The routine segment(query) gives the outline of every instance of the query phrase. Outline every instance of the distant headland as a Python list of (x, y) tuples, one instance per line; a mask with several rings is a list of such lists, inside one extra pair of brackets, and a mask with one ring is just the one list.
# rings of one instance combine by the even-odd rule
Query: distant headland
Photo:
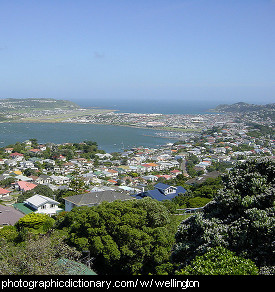
[(211, 109), (211, 111), (218, 112), (232, 112), (239, 113), (256, 111), (269, 110), (267, 111), (273, 110), (274, 112), (275, 108), (275, 103), (272, 103), (264, 105), (259, 105), (251, 104), (243, 102), (237, 102), (239, 103), (229, 104), (224, 104), (218, 105), (215, 109)]

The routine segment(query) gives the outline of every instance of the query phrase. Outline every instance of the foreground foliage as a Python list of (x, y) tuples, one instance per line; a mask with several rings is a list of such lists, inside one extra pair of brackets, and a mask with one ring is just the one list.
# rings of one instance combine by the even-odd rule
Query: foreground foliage
[(258, 275), (258, 269), (254, 263), (251, 260), (242, 258), (237, 256), (232, 252), (222, 247), (216, 247), (211, 249), (208, 252), (201, 256), (197, 256), (190, 264), (178, 273), (182, 275)]
[(274, 256), (275, 252), (274, 240), (275, 236), (274, 184), (275, 165), (273, 159), (263, 158), (261, 159), (256, 159), (239, 164), (226, 175), (223, 179), (224, 187), (204, 209), (202, 213), (193, 216), (182, 222), (176, 234), (176, 243), (173, 249), (172, 258), (173, 262), (184, 266), (190, 263), (196, 256), (205, 254), (213, 247), (220, 246), (224, 247), (236, 253), (236, 255), (253, 260), (259, 267), (266, 266), (275, 266)]
[(59, 233), (55, 232), (49, 236), (44, 235), (36, 236), (29, 234), (29, 238), (25, 241), (17, 244), (15, 242), (9, 241), (4, 238), (0, 238), (0, 243), (1, 247), (0, 252), (0, 275), (60, 275), (67, 274), (65, 266), (60, 264), (60, 258), (65, 258), (74, 260), (79, 258), (80, 254), (76, 249), (71, 247), (64, 243), (64, 237)]
[(163, 204), (150, 198), (146, 198), (141, 200), (136, 200), (124, 202), (116, 201), (112, 203), (108, 203), (104, 202), (100, 205), (92, 208), (86, 207), (81, 207), (75, 208), (64, 216), (59, 218), (57, 222), (57, 227), (68, 231), (68, 242), (81, 250), (89, 249), (93, 258), (94, 268), (99, 274), (140, 274), (155, 273), (157, 267), (163, 264), (167, 264), (169, 260), (170, 251), (174, 241), (175, 228), (171, 228), (171, 216), (169, 212)]

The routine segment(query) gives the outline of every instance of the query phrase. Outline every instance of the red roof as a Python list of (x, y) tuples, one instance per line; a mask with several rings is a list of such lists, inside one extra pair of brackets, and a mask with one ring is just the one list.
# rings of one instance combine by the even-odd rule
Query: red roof
[(42, 151), (39, 149), (31, 149), (28, 151), (35, 153)]
[(171, 173), (181, 173), (181, 171), (177, 170), (172, 170)]
[(21, 190), (26, 191), (34, 189), (37, 185), (35, 184), (23, 181), (19, 181), (15, 183), (19, 186), (19, 187)]
[(10, 156), (14, 157), (17, 156), (24, 156), (24, 155), (20, 153), (14, 152), (15, 153), (10, 153), (9, 157)]
[(11, 192), (7, 190), (0, 187), (0, 195), (7, 194)]
[(108, 169), (108, 172), (113, 173), (118, 173), (118, 171), (112, 169)]
[(108, 180), (108, 182), (115, 184), (118, 182), (115, 180)]

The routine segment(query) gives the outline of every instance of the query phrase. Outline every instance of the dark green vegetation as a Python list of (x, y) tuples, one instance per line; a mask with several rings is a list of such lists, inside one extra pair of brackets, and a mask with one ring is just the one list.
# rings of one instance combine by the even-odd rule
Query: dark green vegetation
[[(30, 148), (24, 143), (17, 142), (14, 144), (7, 145), (6, 147), (0, 148), (0, 158), (9, 158), (9, 154), (5, 153), (5, 148), (13, 148), (13, 152), (17, 152), (23, 154), (26, 160), (30, 158), (35, 157), (46, 159), (50, 159), (54, 160), (57, 164), (61, 164), (60, 156), (66, 156), (66, 159), (69, 160), (75, 157), (90, 159), (98, 159), (95, 155), (97, 153), (106, 153), (102, 150), (99, 150), (96, 142), (92, 141), (85, 141), (82, 143), (69, 143), (62, 145), (58, 145), (50, 143), (46, 143), (46, 149), (43, 153), (37, 154), (30, 152)], [(40, 165), (39, 161), (35, 164), (39, 169), (42, 166), (47, 169), (54, 168), (50, 163), (44, 162), (44, 165)], [(30, 139), (32, 142), (32, 148), (38, 147), (37, 140), (35, 139)]]
[[(214, 109), (210, 111), (228, 113), (233, 113), (238, 115), (238, 117), (235, 117), (235, 122), (239, 123), (244, 121), (246, 120), (255, 122), (264, 121), (265, 124), (272, 122), (274, 123), (275, 117), (275, 103), (268, 104), (264, 105), (260, 105), (250, 104), (242, 102), (238, 102), (230, 105), (226, 104), (219, 105)], [(258, 125), (260, 124), (259, 122)]]
[(274, 253), (275, 224), (274, 193), (274, 173), (275, 168), (274, 161), (267, 159), (251, 160), (240, 164), (223, 177), (224, 188), (214, 196), (214, 200), (205, 207), (202, 213), (194, 215), (183, 222), (180, 226), (176, 235), (176, 243), (173, 249), (172, 257), (173, 262), (177, 263), (183, 267), (187, 264), (194, 260), (196, 256), (202, 255), (209, 251), (212, 247), (221, 246), (226, 248), (234, 252), (239, 256), (250, 259), (255, 262), (258, 267), (270, 266), (274, 266), (275, 262)]
[(15, 241), (11, 241), (6, 238), (10, 239), (10, 235), (17, 232), (14, 227), (8, 226), (10, 227), (4, 227), (0, 232), (0, 243), (1, 247), (0, 252), (0, 275), (57, 275), (68, 274), (68, 272), (64, 265), (60, 265), (60, 259), (66, 258), (72, 260), (78, 260), (81, 254), (80, 252), (64, 243), (64, 237), (59, 232), (54, 232), (50, 235), (35, 235), (29, 234), (28, 238), (21, 242), (18, 242), (19, 237), (15, 237)]
[[(211, 194), (208, 189), (208, 185), (202, 185), (195, 189), (200, 195), (206, 187), (207, 197), (212, 199), (201, 212), (197, 213), (185, 220), (178, 226), (183, 217), (171, 214), (169, 204), (155, 201), (149, 198), (122, 202), (104, 203), (95, 207), (78, 207), (67, 213), (62, 213), (54, 219), (34, 214), (23, 217), (14, 227), (8, 226), (0, 230), (1, 247), (0, 256), (0, 273), (7, 274), (63, 273), (56, 265), (59, 258), (64, 257), (71, 259), (77, 259), (82, 251), (89, 250), (93, 261), (93, 268), (100, 274), (182, 274), (186, 275), (201, 274), (229, 274), (234, 275), (243, 274), (274, 273), (274, 242), (275, 234), (274, 225), (275, 221), (274, 198), (274, 177), (275, 167), (274, 160), (266, 157), (252, 160), (236, 165), (229, 173), (223, 176), (222, 181), (223, 187)], [(52, 261), (50, 268), (45, 262), (47, 257), (51, 257)], [(187, 198), (192, 189), (187, 192)]]
[(270, 127), (263, 125), (255, 123), (249, 123), (248, 126), (249, 126), (248, 129), (249, 130), (247, 134), (248, 136), (256, 138), (260, 138), (268, 136), (272, 139), (274, 139), (275, 135), (275, 131), (274, 131), (273, 127), (270, 126)]
[(56, 223), (57, 228), (62, 228), (68, 232), (68, 243), (76, 247), (81, 250), (90, 250), (91, 256), (95, 258), (94, 263), (94, 267), (97, 272), (101, 274), (141, 274), (156, 273), (156, 271), (169, 262), (170, 251), (174, 242), (174, 235), (177, 227), (177, 223), (166, 208), (160, 203), (149, 198), (125, 202), (116, 201), (112, 203), (104, 203), (96, 207), (91, 208), (87, 207), (80, 207), (74, 209), (63, 217), (60, 217)]
[(268, 110), (274, 110), (275, 108), (275, 104), (273, 103), (264, 105), (260, 105), (250, 104), (242, 102), (237, 102), (239, 103), (230, 104), (232, 105), (224, 104), (218, 105), (214, 110), (214, 111), (221, 112), (240, 112), (238, 113), (244, 112), (255, 111)]

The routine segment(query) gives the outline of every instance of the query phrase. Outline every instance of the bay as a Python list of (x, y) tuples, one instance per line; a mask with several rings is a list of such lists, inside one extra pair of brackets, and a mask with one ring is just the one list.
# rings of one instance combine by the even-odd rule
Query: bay
[(94, 141), (98, 143), (99, 148), (109, 153), (123, 151), (123, 149), (129, 149), (133, 147), (143, 146), (146, 147), (157, 147), (171, 142), (175, 142), (175, 140), (165, 139), (155, 136), (156, 130), (150, 129), (136, 128), (108, 125), (86, 124), (60, 123), (0, 123), (0, 148), (18, 142), (24, 142), (24, 141), (35, 137), (39, 143), (45, 143), (50, 142), (58, 144), (65, 143), (78, 143), (87, 140)]

